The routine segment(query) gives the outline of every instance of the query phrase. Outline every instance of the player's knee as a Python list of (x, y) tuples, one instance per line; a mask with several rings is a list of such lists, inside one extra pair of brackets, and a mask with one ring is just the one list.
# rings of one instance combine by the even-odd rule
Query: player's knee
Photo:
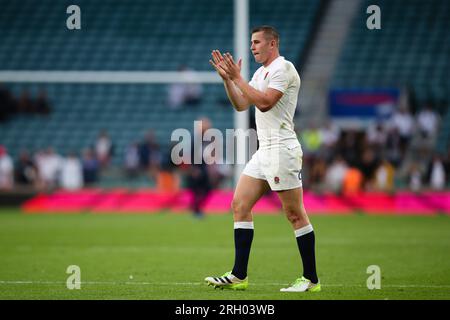
[(240, 199), (234, 198), (231, 203), (231, 206), (234, 216), (240, 218), (247, 216), (250, 212), (251, 209), (249, 208), (248, 207), (244, 201)]
[(298, 224), (301, 220), (300, 216), (296, 215), (287, 215), (287, 218), (292, 225), (294, 225)]
[(238, 213), (244, 211), (244, 204), (242, 200), (235, 198), (234, 197), (231, 203), (231, 208), (233, 212), (234, 213)]
[(283, 209), (285, 213), (288, 220), (293, 224), (298, 223), (302, 218), (301, 209), (293, 206), (284, 206)]

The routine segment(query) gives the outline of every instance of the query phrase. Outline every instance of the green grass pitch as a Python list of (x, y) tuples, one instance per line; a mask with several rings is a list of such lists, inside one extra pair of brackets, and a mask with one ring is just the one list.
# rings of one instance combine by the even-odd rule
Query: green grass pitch
[[(267, 216), (255, 216), (255, 235), (249, 265), (249, 290), (241, 292), (214, 289), (203, 284), (204, 276), (219, 275), (231, 269), (234, 257), (233, 230), (231, 214), (208, 216), (202, 220), (195, 219), (190, 215), (163, 213), (152, 215), (98, 215), (83, 213), (72, 215), (27, 215), (13, 209), (0, 211), (0, 299), (148, 299), (152, 300), (219, 299), (247, 299), (266, 300), (289, 299), (450, 299), (450, 216), (405, 216), (399, 217), (355, 215), (349, 216), (312, 216), (311, 220), (315, 228), (318, 272), (323, 288), (321, 293), (280, 293), (279, 289), (300, 275), (302, 267), (293, 231), (283, 215)], [(66, 270), (69, 265), (78, 265), (81, 270), (81, 289), (69, 290), (66, 286), (67, 275)], [(367, 267), (371, 265), (378, 265), (381, 270), (381, 289), (369, 290), (366, 284), (368, 276)]]

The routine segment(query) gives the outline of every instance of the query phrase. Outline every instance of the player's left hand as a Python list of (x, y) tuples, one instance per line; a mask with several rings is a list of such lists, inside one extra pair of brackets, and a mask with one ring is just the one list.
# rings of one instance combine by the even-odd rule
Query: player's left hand
[(225, 64), (225, 68), (224, 68), (230, 80), (234, 81), (241, 77), (240, 73), (241, 69), (242, 59), (239, 59), (238, 63), (235, 63), (231, 54), (227, 52), (228, 53), (223, 54), (223, 56)]
[(209, 60), (210, 63), (214, 68), (223, 80), (230, 80), (226, 71), (224, 68), (225, 64), (224, 60), (222, 57), (222, 55), (219, 50), (213, 50), (211, 54), (212, 54), (212, 60)]

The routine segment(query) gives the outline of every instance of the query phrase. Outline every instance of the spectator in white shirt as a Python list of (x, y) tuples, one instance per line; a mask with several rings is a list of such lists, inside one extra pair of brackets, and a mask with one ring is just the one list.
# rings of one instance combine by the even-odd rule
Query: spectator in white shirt
[(178, 83), (174, 83), (168, 86), (168, 104), (170, 109), (174, 110), (179, 109), (184, 105), (197, 105), (201, 100), (203, 92), (203, 87), (198, 81), (196, 74), (191, 70), (185, 66), (180, 66), (178, 70), (180, 73), (180, 80), (184, 80)]
[(0, 145), (0, 190), (9, 190), (13, 188), (14, 180), (14, 165), (12, 160), (10, 156), (8, 155), (7, 150), (5, 147)]
[(138, 143), (132, 143), (127, 146), (127, 147), (125, 151), (125, 160), (124, 158), (126, 172), (129, 178), (133, 178), (137, 176), (138, 175), (139, 167), (139, 154)]
[(61, 156), (56, 153), (53, 148), (49, 147), (47, 150), (39, 152), (36, 156), (35, 162), (37, 166), (39, 175), (40, 185), (44, 190), (49, 190), (56, 187), (61, 168), (62, 160)]
[(62, 188), (69, 190), (77, 190), (83, 187), (83, 173), (81, 161), (77, 158), (75, 154), (71, 153), (66, 158), (62, 160), (61, 167), (60, 183)]
[(401, 108), (392, 116), (392, 126), (397, 129), (400, 136), (400, 146), (402, 155), (404, 155), (406, 149), (409, 144), (411, 138), (413, 133), (414, 125), (414, 119), (410, 113), (408, 112), (406, 108)]
[(427, 170), (427, 176), (430, 188), (434, 190), (442, 190), (445, 188), (446, 182), (446, 172), (444, 164), (441, 157), (437, 154), (435, 154), (431, 162), (429, 164)]
[(95, 146), (95, 151), (97, 159), (100, 163), (101, 167), (105, 167), (109, 164), (110, 158), (112, 154), (112, 142), (106, 131), (101, 131), (96, 141)]
[(431, 138), (435, 136), (437, 132), (439, 120), (439, 118), (436, 112), (432, 109), (431, 105), (426, 105), (417, 115), (417, 121), (419, 129), (421, 133), (424, 138)]
[(347, 164), (341, 156), (337, 156), (328, 168), (325, 176), (325, 180), (326, 186), (334, 192), (340, 192), (342, 188), (343, 181), (346, 173), (349, 169)]

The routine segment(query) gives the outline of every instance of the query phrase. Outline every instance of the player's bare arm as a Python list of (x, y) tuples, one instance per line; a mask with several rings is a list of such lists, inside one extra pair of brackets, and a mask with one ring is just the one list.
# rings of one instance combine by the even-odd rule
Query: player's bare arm
[(269, 88), (264, 92), (259, 91), (248, 84), (246, 80), (243, 79), (240, 73), (240, 66), (233, 61), (231, 54), (227, 53), (223, 55), (223, 57), (225, 63), (222, 67), (226, 72), (230, 80), (235, 84), (246, 98), (262, 112), (266, 112), (270, 110), (279, 100), (283, 95), (283, 93), (275, 89)]
[[(237, 111), (243, 111), (249, 108), (251, 104), (248, 100), (230, 79), (226, 71), (225, 62), (223, 57), (219, 50), (213, 50), (211, 54), (212, 56), (212, 60), (209, 60), (210, 63), (223, 80), (226, 92), (229, 99), (232, 104)], [(240, 73), (241, 65), (241, 59), (237, 64)]]

